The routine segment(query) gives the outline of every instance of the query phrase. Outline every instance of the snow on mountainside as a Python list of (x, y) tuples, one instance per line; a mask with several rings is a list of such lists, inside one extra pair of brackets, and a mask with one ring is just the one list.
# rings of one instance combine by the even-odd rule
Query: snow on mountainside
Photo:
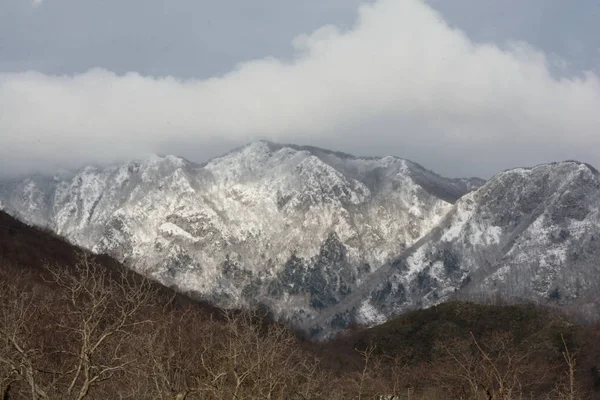
[[(528, 169), (515, 169), (498, 174), (479, 189), (466, 195), (457, 202), (437, 228), (430, 233), (428, 239), (409, 249), (397, 260), (388, 277), (380, 282), (374, 291), (363, 295), (364, 300), (361, 307), (369, 311), (368, 315), (393, 315), (411, 307), (435, 304), (458, 292), (460, 296), (476, 299), (498, 297), (533, 300), (541, 303), (565, 306), (579, 304), (581, 312), (594, 319), (599, 319), (597, 294), (600, 270), (600, 176), (594, 168), (580, 162), (561, 162)], [(366, 319), (358, 312), (356, 317)]]
[(88, 167), (70, 175), (52, 177), (34, 176), (26, 179), (0, 183), (0, 207), (27, 222), (48, 227), (87, 248), (112, 255), (165, 284), (192, 293), (223, 306), (266, 305), (280, 317), (316, 336), (327, 335), (353, 322), (375, 324), (408, 309), (435, 304), (454, 296), (473, 298), (505, 297), (532, 300), (576, 309), (591, 318), (599, 319), (600, 227), (600, 176), (594, 168), (578, 162), (562, 162), (502, 172), (487, 182), (476, 179), (445, 179), (414, 163), (394, 157), (362, 158), (311, 147), (256, 142), (200, 165), (170, 155), (105, 168)]
[(310, 147), (256, 142), (200, 165), (169, 155), (105, 168), (87, 167), (69, 176), (35, 177), (0, 184), (0, 201), (5, 210), (27, 222), (49, 227), (75, 243), (99, 252), (106, 252), (165, 283), (196, 294), (222, 305), (267, 304), (280, 315), (302, 320), (340, 302), (361, 285), (362, 281), (435, 227), (451, 208), (454, 201), (484, 182), (477, 180), (445, 179), (412, 162), (394, 157), (362, 158)]

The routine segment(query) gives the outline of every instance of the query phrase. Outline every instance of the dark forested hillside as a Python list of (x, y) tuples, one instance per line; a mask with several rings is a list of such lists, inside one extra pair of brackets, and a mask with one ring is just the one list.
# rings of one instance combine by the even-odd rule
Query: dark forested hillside
[(43, 230), (30, 227), (0, 211), (0, 398), (7, 399), (332, 399), (400, 399), (411, 392), (414, 399), (515, 399), (519, 398), (592, 399), (600, 386), (600, 330), (573, 324), (566, 319), (533, 305), (485, 306), (461, 302), (446, 303), (436, 307), (411, 312), (372, 329), (354, 328), (336, 339), (319, 344), (297, 338), (286, 327), (269, 321), (257, 312), (224, 311), (197, 302), (141, 277), (107, 256), (92, 255)]

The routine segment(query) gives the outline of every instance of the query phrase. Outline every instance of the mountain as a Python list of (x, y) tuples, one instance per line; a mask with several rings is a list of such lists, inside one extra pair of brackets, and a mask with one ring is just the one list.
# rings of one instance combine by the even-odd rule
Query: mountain
[[(353, 331), (327, 342), (300, 342), (280, 325), (235, 311), (225, 315), (223, 311), (194, 301), (157, 284), (150, 283), (106, 255), (94, 256), (49, 231), (29, 226), (0, 211), (0, 379), (0, 398), (30, 398), (33, 388), (40, 398), (70, 398), (73, 389), (87, 398), (116, 398), (126, 396), (138, 399), (173, 398), (203, 399), (238, 393), (240, 398), (266, 398), (265, 393), (278, 393), (274, 398), (289, 398), (300, 392), (307, 398), (345, 399), (355, 397), (358, 389), (367, 398), (378, 398), (387, 393), (397, 393), (398, 388), (414, 387), (416, 393), (445, 399), (463, 393), (468, 379), (487, 373), (488, 362), (475, 352), (469, 354), (481, 367), (471, 369), (473, 375), (459, 379), (444, 372), (458, 369), (451, 356), (465, 356), (465, 343), (471, 350), (474, 337), (483, 348), (499, 344), (507, 345), (503, 351), (493, 353), (491, 362), (503, 368), (506, 357), (518, 357), (518, 368), (506, 372), (517, 373), (522, 392), (546, 398), (565, 374), (562, 334), (577, 359), (576, 383), (589, 396), (576, 398), (597, 398), (600, 388), (598, 372), (598, 328), (578, 325), (534, 305), (502, 306), (484, 306), (462, 302), (449, 302), (428, 309), (409, 312), (374, 328)], [(243, 385), (241, 395), (236, 377), (240, 370), (248, 372), (251, 384)], [(367, 364), (362, 356), (369, 346), (376, 346)], [(213, 384), (215, 371), (222, 377), (218, 385)], [(90, 372), (80, 375), (78, 365)], [(98, 345), (83, 351), (90, 342)], [(498, 385), (492, 384), (489, 390), (499, 390)]]
[(54, 176), (35, 176), (0, 183), (0, 207), (26, 222), (44, 226), (97, 253), (107, 253), (164, 284), (225, 307), (266, 305), (278, 316), (315, 335), (329, 334), (352, 323), (374, 325), (408, 309), (435, 304), (451, 297), (488, 298), (495, 296), (533, 300), (578, 309), (594, 319), (598, 270), (600, 189), (598, 172), (584, 163), (564, 162), (506, 171), (485, 182), (479, 179), (445, 179), (413, 162), (395, 157), (363, 158), (311, 147), (255, 142), (201, 165), (173, 156), (158, 156), (109, 167), (87, 167), (74, 173)]
[(483, 182), (479, 180), (445, 179), (412, 162), (394, 157), (360, 158), (315, 148), (256, 142), (202, 165), (171, 156), (160, 156), (110, 167), (87, 167), (73, 174), (52, 177), (36, 176), (5, 182), (0, 187), (1, 208), (26, 222), (47, 227), (77, 244), (99, 253), (107, 253), (164, 283), (225, 306), (264, 302), (281, 314), (314, 313), (340, 301), (374, 271), (413, 244), (439, 223), (458, 198)]
[[(87, 255), (89, 259), (101, 267), (103, 278), (108, 280), (125, 277), (133, 282), (138, 283), (147, 280), (108, 255), (93, 255), (87, 250), (70, 243), (64, 238), (49, 230), (27, 225), (0, 210), (0, 284), (4, 289), (10, 285), (25, 293), (31, 291), (41, 294), (53, 293), (58, 297), (64, 294), (63, 288), (52, 283), (53, 277), (50, 271), (56, 268), (64, 268), (67, 273), (76, 276), (79, 271), (77, 265), (81, 263), (83, 255)], [(207, 318), (219, 317), (221, 310), (208, 303), (196, 301), (160, 284), (149, 281), (149, 287), (160, 297), (168, 299), (168, 303), (176, 308), (190, 307)], [(157, 308), (156, 312), (165, 313), (165, 309)], [(11, 293), (3, 292), (10, 300)]]
[[(226, 311), (191, 299), (145, 278), (105, 255), (95, 255), (66, 241), (52, 232), (27, 225), (0, 211), (0, 364), (0, 399), (114, 399), (126, 397), (137, 399), (278, 398), (293, 398), (295, 392), (309, 393), (310, 398), (349, 398), (341, 384), (332, 387), (331, 380), (327, 380), (327, 395), (319, 396), (326, 378), (335, 372), (318, 366), (316, 351), (304, 346), (282, 325), (272, 323), (259, 313), (245, 313), (238, 310)], [(252, 384), (240, 388), (236, 379), (241, 369)], [(220, 371), (218, 385), (214, 384), (214, 371)], [(315, 368), (307, 373), (307, 364)]]
[(587, 320), (600, 320), (599, 304), (600, 248), (600, 179), (598, 171), (588, 165), (577, 162), (563, 162), (543, 165), (528, 169), (520, 168), (498, 174), (477, 190), (467, 194), (457, 201), (441, 222), (427, 236), (405, 251), (392, 263), (380, 268), (381, 275), (371, 282), (365, 282), (363, 292), (347, 300), (352, 307), (334, 307), (328, 310), (328, 319), (321, 316), (317, 323), (323, 328), (331, 318), (341, 318), (347, 321), (358, 319), (369, 324), (381, 321), (415, 307), (427, 307), (449, 298), (464, 298), (488, 301), (495, 298), (516, 301), (532, 301), (566, 308)]

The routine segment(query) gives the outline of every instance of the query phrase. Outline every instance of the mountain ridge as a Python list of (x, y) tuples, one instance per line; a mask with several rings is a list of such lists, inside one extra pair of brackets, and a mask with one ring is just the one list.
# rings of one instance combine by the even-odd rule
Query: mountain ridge
[[(413, 307), (432, 305), (458, 292), (502, 292), (490, 286), (494, 279), (483, 272), (500, 269), (499, 261), (511, 259), (513, 253), (527, 255), (527, 263), (546, 247), (553, 251), (564, 251), (550, 239), (527, 247), (534, 223), (570, 233), (562, 240), (575, 250), (575, 240), (587, 240), (595, 234), (579, 232), (579, 228), (595, 232), (599, 191), (597, 170), (587, 164), (569, 161), (503, 171), (486, 182), (478, 178), (445, 178), (413, 162), (395, 157), (363, 158), (308, 146), (284, 145), (259, 140), (199, 165), (174, 156), (156, 156), (109, 167), (85, 167), (71, 177), (33, 178), (0, 183), (0, 207), (31, 223), (41, 223), (84, 247), (112, 255), (153, 278), (223, 306), (265, 305), (291, 324), (325, 335), (354, 322), (374, 324)], [(590, 290), (589, 275), (595, 273), (588, 258), (544, 268), (557, 277), (561, 268), (573, 268), (584, 291)], [(563, 287), (562, 305), (568, 306), (587, 294)], [(584, 247), (595, 254), (596, 243)], [(548, 221), (539, 219), (549, 213), (554, 216)], [(572, 218), (582, 218), (578, 226)]]

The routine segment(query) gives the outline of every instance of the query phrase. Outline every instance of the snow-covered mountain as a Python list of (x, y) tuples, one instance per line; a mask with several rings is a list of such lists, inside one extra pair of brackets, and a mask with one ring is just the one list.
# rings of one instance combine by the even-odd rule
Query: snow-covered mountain
[(498, 174), (477, 190), (467, 194), (457, 201), (437, 227), (432, 230), (426, 238), (404, 252), (389, 269), (387, 276), (374, 282), (375, 289), (363, 294), (358, 308), (358, 318), (384, 318), (412, 307), (432, 305), (456, 293), (462, 297), (488, 300), (494, 298), (531, 300), (545, 304), (577, 307), (577, 314), (600, 320), (600, 203), (600, 175), (592, 166), (578, 162), (560, 162), (527, 169), (519, 168)]
[(587, 296), (597, 280), (598, 266), (592, 262), (600, 253), (599, 207), (600, 195), (598, 172), (582, 163), (568, 162), (503, 172), (486, 183), (478, 179), (445, 179), (412, 162), (394, 157), (360, 158), (316, 148), (256, 142), (201, 165), (173, 156), (159, 156), (110, 167), (88, 167), (74, 173), (47, 177), (41, 175), (0, 183), (0, 207), (28, 223), (46, 226), (81, 246), (110, 254), (162, 282), (225, 306), (265, 304), (281, 317), (306, 330), (330, 332), (353, 321), (372, 324), (411, 307), (432, 304), (460, 291), (474, 295), (495, 293), (572, 304)]

